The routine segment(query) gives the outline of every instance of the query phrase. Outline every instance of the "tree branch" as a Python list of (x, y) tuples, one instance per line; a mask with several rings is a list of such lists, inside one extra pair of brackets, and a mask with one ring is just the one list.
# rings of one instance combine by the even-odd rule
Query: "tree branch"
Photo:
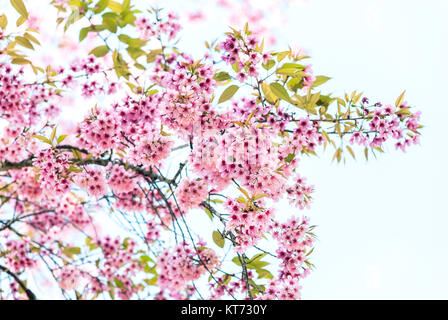
[(4, 266), (0, 265), (0, 270), (6, 273), (13, 278), (24, 291), (27, 296), (29, 300), (37, 300), (36, 296), (35, 295), (31, 290), (27, 288), (24, 282), (14, 273)]

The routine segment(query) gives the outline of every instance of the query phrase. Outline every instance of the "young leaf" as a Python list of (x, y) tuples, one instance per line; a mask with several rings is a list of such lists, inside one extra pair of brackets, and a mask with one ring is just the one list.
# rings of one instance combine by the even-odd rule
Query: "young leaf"
[(204, 209), (206, 213), (210, 219), (211, 220), (213, 220), (213, 216), (209, 209), (205, 208)]
[(36, 138), (46, 143), (51, 145), (52, 143), (49, 139), (44, 136), (38, 135), (33, 135), (32, 137)]
[(356, 160), (355, 155), (351, 147), (347, 145), (346, 148), (350, 154), (353, 158), (354, 160), (355, 158)]
[(121, 4), (115, 1), (109, 1), (108, 4), (109, 9), (110, 9), (114, 12), (120, 14), (122, 12), (122, 8)]
[(397, 99), (395, 103), (395, 105), (398, 109), (403, 103), (405, 91), (403, 91)]
[(270, 84), (270, 88), (273, 93), (274, 94), (279, 98), (286, 101), (291, 102), (291, 99), (287, 91), (286, 90), (280, 83), (275, 82)]
[(40, 43), (34, 36), (29, 33), (25, 33), (24, 36), (26, 39), (39, 45), (40, 45)]
[(239, 87), (236, 85), (232, 85), (228, 87), (227, 87), (222, 94), (219, 99), (218, 103), (220, 103), (224, 102), (228, 100), (238, 91)]
[(34, 48), (32, 44), (29, 40), (24, 37), (20, 36), (17, 36), (15, 39), (15, 40), (18, 44), (22, 46), (33, 50)]
[(51, 142), (53, 141), (56, 135), (57, 126), (56, 125), (53, 129), (49, 139)]
[(312, 85), (313, 88), (321, 85), (325, 83), (332, 78), (325, 76), (321, 75), (317, 75), (315, 80)]
[(31, 64), (31, 61), (28, 60), (23, 58), (15, 58), (13, 59), (12, 59), (11, 63), (14, 64), (20, 65)]
[(26, 19), (28, 18), (28, 13), (26, 8), (22, 0), (12, 0), (10, 1), (12, 5), (19, 14)]
[(95, 48), (88, 53), (91, 54), (92, 54), (97, 57), (102, 57), (106, 55), (109, 51), (109, 48), (107, 46), (103, 45)]
[(274, 277), (271, 272), (265, 269), (257, 269), (256, 271), (258, 275), (258, 279), (263, 279), (263, 278), (267, 279), (272, 280)]
[(242, 188), (238, 187), (238, 191), (239, 190), (248, 198), (246, 199), (250, 199), (251, 198), (248, 192)]
[(221, 234), (217, 231), (213, 231), (212, 237), (215, 244), (222, 248), (224, 247), (225, 241)]
[(294, 159), (295, 155), (294, 153), (290, 153), (285, 159), (285, 162), (290, 163), (292, 163), (290, 162)]
[(6, 15), (4, 14), (3, 13), (0, 17), (0, 28), (5, 29), (7, 25), (8, 21)]
[(270, 59), (266, 61), (266, 64), (262, 64), (262, 66), (265, 70), (269, 70), (275, 65), (275, 61), (271, 59)]
[(62, 135), (57, 138), (57, 142), (58, 144), (62, 142), (67, 136), (68, 135)]
[(232, 259), (232, 263), (233, 261), (236, 265), (241, 266), (241, 263), (238, 256), (237, 256), (233, 258)]
[(223, 81), (228, 80), (230, 79), (230, 75), (227, 72), (223, 71), (221, 72), (219, 72), (214, 75), (213, 79), (217, 81)]

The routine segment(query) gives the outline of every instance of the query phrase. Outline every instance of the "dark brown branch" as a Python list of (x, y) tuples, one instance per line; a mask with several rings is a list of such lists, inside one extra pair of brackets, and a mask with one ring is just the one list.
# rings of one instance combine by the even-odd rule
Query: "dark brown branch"
[(27, 287), (23, 281), (14, 273), (4, 266), (0, 265), (0, 270), (6, 273), (14, 279), (23, 290), (27, 296), (29, 300), (37, 300), (37, 299), (34, 293), (29, 289)]
[[(103, 166), (106, 166), (110, 163), (126, 167), (131, 169), (135, 172), (141, 175), (149, 177), (154, 180), (157, 180), (169, 183), (173, 182), (172, 181), (158, 175), (151, 170), (147, 170), (141, 167), (133, 165), (130, 165), (120, 160), (116, 159), (116, 160), (96, 158), (90, 158), (88, 159), (69, 159), (70, 163), (78, 165), (86, 165), (91, 164)], [(34, 157), (32, 156), (28, 158), (19, 162), (12, 162), (8, 161), (0, 162), (0, 171), (18, 170), (27, 167), (33, 167), (33, 162)], [(83, 152), (83, 149), (77, 149), (82, 152)], [(69, 146), (65, 146), (68, 150)]]

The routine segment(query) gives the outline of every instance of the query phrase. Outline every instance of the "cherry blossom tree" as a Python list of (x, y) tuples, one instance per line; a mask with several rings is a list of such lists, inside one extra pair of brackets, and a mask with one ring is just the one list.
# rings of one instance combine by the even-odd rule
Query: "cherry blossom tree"
[[(10, 14), (0, 15), (0, 107), (2, 128), (0, 135), (0, 296), (6, 299), (39, 299), (35, 287), (44, 287), (56, 297), (81, 299), (300, 299), (301, 281), (315, 267), (310, 260), (315, 242), (315, 227), (303, 213), (311, 205), (314, 186), (306, 178), (299, 165), (301, 158), (327, 152), (338, 162), (382, 153), (387, 144), (401, 150), (419, 142), (419, 115), (404, 99), (404, 92), (392, 103), (372, 102), (360, 92), (347, 93), (342, 98), (321, 92), (319, 87), (331, 78), (314, 74), (308, 57), (301, 51), (272, 49), (263, 39), (263, 29), (253, 33), (248, 22), (242, 29), (230, 29), (215, 42), (207, 42), (201, 56), (194, 56), (177, 44), (183, 30), (178, 15), (158, 8), (143, 8), (127, 0), (120, 2), (109, 0), (52, 0), (47, 12), (55, 12), (57, 28), (50, 31), (41, 26), (50, 16), (36, 16), (22, 0), (10, 0), (10, 9), (20, 16), (13, 22)], [(55, 61), (38, 55), (49, 47)], [(289, 201), (288, 211), (278, 209), (281, 201)]]

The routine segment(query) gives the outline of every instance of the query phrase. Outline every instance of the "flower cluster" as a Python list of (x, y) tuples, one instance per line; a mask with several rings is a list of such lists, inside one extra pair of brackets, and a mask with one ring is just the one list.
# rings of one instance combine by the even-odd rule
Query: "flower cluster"
[(171, 147), (175, 143), (169, 137), (163, 134), (159, 128), (155, 128), (149, 125), (143, 125), (136, 129), (136, 134), (131, 137), (133, 141), (133, 147), (130, 148), (128, 155), (130, 163), (139, 165), (141, 164), (150, 167), (155, 165), (159, 165), (161, 161), (169, 156)]
[(79, 137), (79, 141), (78, 142), (80, 146), (86, 148), (93, 153), (100, 154), (115, 147), (119, 147), (119, 143), (120, 139), (118, 135), (119, 125), (119, 120), (114, 113), (108, 110), (100, 109), (94, 109), (90, 117), (81, 122), (77, 129), (77, 133)]
[(80, 270), (72, 266), (65, 266), (60, 270), (59, 279), (59, 286), (64, 290), (73, 290), (77, 288), (79, 284), (80, 280), (82, 276)]
[(217, 84), (213, 77), (215, 73), (211, 64), (202, 64), (198, 66), (195, 62), (192, 57), (185, 54), (179, 55), (173, 55), (170, 58), (169, 63), (174, 67), (167, 72), (163, 66), (164, 60), (158, 56), (151, 80), (158, 84), (164, 88), (164, 92), (160, 97), (160, 103), (159, 108), (162, 107), (162, 123), (171, 129), (175, 130), (181, 138), (188, 139), (193, 136), (206, 136), (213, 135), (225, 125), (225, 119), (221, 119), (218, 113), (212, 109), (210, 102)]
[(226, 225), (226, 230), (233, 233), (235, 236), (235, 241), (238, 245), (234, 248), (239, 252), (244, 253), (249, 248), (257, 244), (257, 243), (269, 229), (270, 222), (274, 217), (274, 210), (261, 208), (262, 201), (260, 199), (257, 204), (251, 203), (247, 200), (241, 198), (236, 201), (229, 199), (226, 201), (225, 206), (230, 215), (230, 219)]
[(183, 179), (182, 181), (176, 190), (176, 198), (182, 210), (186, 212), (190, 209), (194, 208), (199, 206), (201, 202), (205, 200), (208, 194), (207, 185), (202, 182), (197, 180)]
[(311, 194), (314, 187), (306, 184), (306, 178), (298, 176), (296, 180), (294, 185), (286, 190), (290, 203), (301, 209), (309, 208), (311, 200)]
[(127, 170), (122, 166), (114, 165), (110, 165), (105, 169), (109, 172), (108, 174), (107, 185), (111, 188), (113, 192), (118, 194), (128, 192), (133, 190), (136, 186), (136, 179), (133, 179), (133, 173), (131, 170)]
[(75, 176), (74, 180), (78, 186), (84, 189), (91, 195), (97, 198), (101, 197), (107, 193), (107, 185), (105, 176), (104, 171), (96, 167), (90, 167), (86, 166), (88, 167), (84, 167), (84, 170)]
[(15, 73), (11, 67), (11, 66), (2, 63), (0, 66), (0, 111), (2, 118), (7, 120), (9, 123), (20, 126), (27, 126), (35, 124), (41, 119), (41, 113), (39, 107), (54, 96), (54, 92), (50, 89), (40, 86), (26, 83), (22, 78), (24, 73), (23, 69)]
[(31, 241), (27, 238), (23, 238), (19, 240), (9, 240), (6, 244), (6, 248), (7, 252), (6, 259), (7, 264), (13, 272), (21, 272), (27, 269), (33, 268), (36, 264), (36, 260), (32, 258), (30, 253)]
[(181, 29), (181, 26), (178, 22), (179, 18), (176, 14), (171, 12), (167, 16), (167, 21), (162, 21), (159, 19), (152, 21), (146, 17), (138, 18), (135, 23), (137, 29), (140, 33), (140, 38), (143, 39), (148, 40), (155, 37), (159, 37), (162, 35), (166, 35), (170, 39), (174, 39), (178, 33)]
[(365, 130), (361, 129), (353, 133), (350, 138), (350, 143), (373, 147), (381, 148), (385, 142), (392, 139), (396, 140), (395, 145), (396, 149), (400, 149), (404, 152), (407, 147), (414, 144), (418, 144), (420, 135), (417, 130), (422, 127), (419, 123), (420, 116), (420, 112), (412, 113), (406, 103), (400, 104), (398, 108), (388, 105), (383, 107), (381, 103), (377, 103), (373, 106), (367, 107), (368, 99), (364, 97), (362, 107), (364, 111), (364, 115), (368, 120), (369, 130)]
[(189, 282), (196, 280), (203, 274), (208, 271), (212, 272), (214, 268), (218, 267), (219, 261), (213, 250), (203, 247), (199, 247), (193, 248), (184, 243), (171, 250), (166, 250), (161, 254), (160, 254), (157, 262), (157, 266), (160, 271), (158, 279), (158, 284), (162, 290), (168, 290), (173, 297), (178, 298), (182, 297), (178, 292), (187, 289)]
[(271, 226), (273, 238), (277, 240), (278, 244), (277, 256), (281, 261), (279, 273), (278, 277), (270, 282), (264, 294), (259, 297), (262, 299), (270, 299), (291, 300), (300, 298), (300, 289), (299, 280), (307, 275), (310, 269), (303, 266), (306, 259), (307, 251), (313, 244), (313, 238), (309, 234), (310, 228), (309, 223), (307, 218), (300, 219), (296, 218), (291, 218), (285, 223), (280, 224), (276, 222)]
[[(107, 236), (102, 239), (98, 239), (96, 243), (102, 250), (104, 258), (102, 264), (99, 268), (99, 275), (105, 279), (105, 283), (110, 282), (118, 283), (118, 294), (121, 299), (128, 299), (140, 289), (133, 283), (132, 278), (142, 267), (133, 259), (136, 252), (136, 243), (134, 240), (127, 238), (121, 241), (119, 237), (113, 239)], [(95, 280), (92, 283), (92, 290), (99, 289), (103, 289), (103, 285), (95, 284)]]
[(70, 180), (73, 175), (69, 170), (70, 166), (68, 154), (58, 152), (53, 148), (48, 148), (48, 149), (40, 151), (35, 159), (33, 159), (33, 165), (39, 169), (39, 175), (38, 182), (44, 190), (50, 191), (56, 194), (63, 194), (69, 190), (71, 184)]

